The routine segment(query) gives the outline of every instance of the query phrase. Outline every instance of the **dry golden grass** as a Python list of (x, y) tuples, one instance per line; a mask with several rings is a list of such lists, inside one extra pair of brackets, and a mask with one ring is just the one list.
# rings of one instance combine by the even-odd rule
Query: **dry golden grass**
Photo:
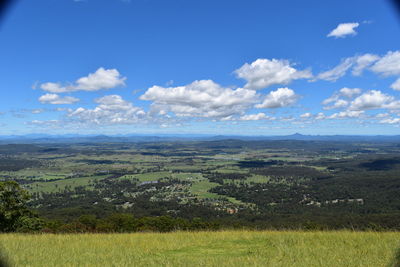
[(156, 233), (110, 234), (70, 234), (64, 235), (42, 234), (35, 235), (15, 234), (0, 234), (0, 240), (4, 250), (8, 257), (11, 264), (17, 266), (220, 266), (351, 266), (391, 266), (400, 243), (400, 233), (390, 232), (352, 232), (346, 231), (324, 232), (268, 231), (224, 231), (220, 232), (178, 232), (162, 234)]

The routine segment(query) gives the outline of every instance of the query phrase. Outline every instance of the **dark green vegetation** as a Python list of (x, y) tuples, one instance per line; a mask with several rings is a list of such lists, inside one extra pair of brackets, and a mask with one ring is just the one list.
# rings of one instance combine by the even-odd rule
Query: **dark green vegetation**
[(45, 229), (49, 231), (116, 231), (123, 232), (146, 230), (167, 231), (179, 229), (255, 228), (262, 229), (365, 229), (382, 230), (387, 229), (400, 230), (400, 144), (389, 142), (343, 142), (278, 140), (270, 141), (244, 141), (232, 140), (170, 142), (102, 143), (15, 145), (0, 145), (0, 176), (2, 181), (16, 181), (31, 194), (31, 198), (26, 205), (46, 221)]
[(9, 181), (5, 182), (0, 182), (0, 232), (25, 231), (36, 231), (42, 229), (44, 223), (28, 209), (26, 203), (29, 199), (29, 194), (23, 189), (14, 181)]

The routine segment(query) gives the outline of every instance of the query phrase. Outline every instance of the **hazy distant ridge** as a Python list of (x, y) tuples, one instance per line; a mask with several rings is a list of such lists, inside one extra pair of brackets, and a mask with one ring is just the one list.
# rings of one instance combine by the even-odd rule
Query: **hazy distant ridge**
[(16, 136), (18, 135), (0, 136), (0, 143), (57, 143), (61, 142), (65, 143), (84, 143), (121, 142), (153, 142), (176, 141), (214, 141), (231, 139), (240, 140), (288, 140), (311, 141), (329, 141), (358, 142), (400, 142), (400, 135), (346, 135), (304, 135), (297, 133), (296, 134), (280, 136), (261, 136), (227, 135), (191, 135), (193, 134), (185, 135), (181, 134), (159, 135), (82, 135), (69, 134), (67, 135), (57, 135), (35, 134)]

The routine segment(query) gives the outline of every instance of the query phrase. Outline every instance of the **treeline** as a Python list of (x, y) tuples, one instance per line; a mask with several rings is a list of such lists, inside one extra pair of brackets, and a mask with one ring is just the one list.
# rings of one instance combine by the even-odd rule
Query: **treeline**
[(126, 213), (113, 213), (103, 218), (99, 218), (93, 215), (82, 215), (75, 219), (69, 222), (64, 222), (57, 220), (45, 220), (40, 230), (33, 230), (37, 232), (52, 233), (121, 233), (144, 232), (199, 231), (209, 231), (241, 229), (254, 230), (283, 230), (320, 231), (343, 230), (368, 231), (400, 231), (400, 213), (392, 214), (362, 214), (364, 215), (344, 213), (338, 214), (332, 213), (328, 215), (315, 209), (314, 212), (308, 212), (297, 214), (276, 214), (272, 213), (255, 215), (250, 213), (242, 213), (224, 217), (196, 218), (188, 219), (180, 217), (164, 216), (136, 217), (132, 214)]
[(149, 217), (135, 218), (132, 214), (122, 213), (114, 213), (104, 218), (97, 218), (93, 215), (83, 215), (73, 221), (68, 223), (64, 223), (60, 221), (47, 221), (40, 230), (41, 232), (52, 233), (83, 233), (87, 232), (96, 233), (116, 233), (139, 232), (168, 232), (181, 230), (188, 231), (211, 230), (217, 230), (221, 228), (220, 224), (213, 222), (207, 222), (200, 218), (195, 218), (191, 220), (180, 218), (175, 218), (168, 216)]
[[(163, 212), (150, 207), (151, 215), (144, 216), (145, 212), (138, 210), (126, 210), (122, 212), (110, 206), (100, 206), (96, 205), (88, 206), (84, 204), (70, 210), (62, 209), (60, 215), (64, 216), (57, 218), (40, 217), (28, 208), (27, 203), (30, 197), (15, 181), (0, 182), (0, 232), (66, 233), (112, 233), (145, 232), (150, 231), (155, 232), (188, 231), (233, 229), (276, 230), (335, 230), (342, 229), (383, 231), (392, 230), (400, 231), (400, 213), (364, 214), (354, 213), (350, 210), (343, 212), (343, 207), (336, 210), (327, 210), (315, 207), (309, 207), (305, 209), (287, 202), (285, 211), (269, 209), (262, 211), (240, 210), (234, 214), (228, 214), (224, 212), (219, 212), (208, 207), (200, 205), (184, 206), (180, 213), (168, 215), (169, 208)], [(160, 202), (156, 207), (161, 208), (167, 202)], [(241, 197), (252, 198), (251, 195)], [(144, 203), (154, 203), (148, 201)]]
[(205, 173), (203, 174), (205, 178), (207, 178), (210, 182), (214, 182), (222, 185), (223, 183), (224, 185), (225, 180), (229, 181), (240, 180), (244, 180), (249, 177), (250, 177), (250, 174), (246, 173), (221, 173), (215, 172), (213, 173)]
[(28, 168), (35, 167), (39, 167), (43, 165), (42, 161), (37, 160), (20, 158), (21, 157), (1, 156), (0, 157), (0, 171), (5, 171), (9, 172), (13, 171), (17, 171)]

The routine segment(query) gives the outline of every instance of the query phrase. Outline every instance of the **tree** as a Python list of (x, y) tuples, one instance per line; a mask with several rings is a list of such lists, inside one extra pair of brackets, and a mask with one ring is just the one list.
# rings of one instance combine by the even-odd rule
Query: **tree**
[(22, 231), (26, 231), (39, 230), (42, 225), (42, 221), (30, 211), (27, 207), (27, 202), (30, 198), (30, 197), (27, 191), (20, 187), (18, 183), (13, 181), (6, 181), (4, 182), (0, 182), (0, 232)]

